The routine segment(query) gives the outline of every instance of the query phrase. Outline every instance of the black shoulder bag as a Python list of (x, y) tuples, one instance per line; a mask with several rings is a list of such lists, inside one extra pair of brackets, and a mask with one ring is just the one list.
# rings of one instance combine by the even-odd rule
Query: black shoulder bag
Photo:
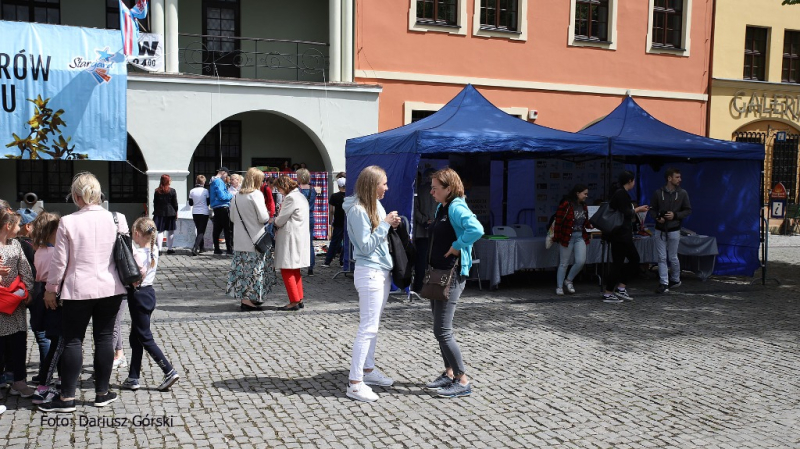
[(143, 277), (139, 267), (134, 258), (132, 248), (132, 240), (130, 235), (121, 233), (119, 229), (119, 225), (117, 213), (112, 214), (117, 229), (117, 233), (115, 243), (113, 249), (113, 256), (119, 277), (123, 285), (128, 286), (140, 281)]
[[(262, 254), (266, 253), (272, 249), (273, 243), (272, 238), (269, 233), (265, 231), (258, 239), (257, 241), (253, 243), (255, 249), (258, 253)], [(238, 193), (234, 198), (234, 202), (236, 206), (237, 212), (239, 216), (243, 226), (249, 238), (252, 243), (252, 238), (248, 230), (239, 210), (237, 201)]]
[(430, 262), (434, 240), (434, 236), (431, 235), (429, 250), (427, 260), (427, 267), (420, 296), (427, 299), (443, 301), (448, 301), (453, 277), (460, 268), (460, 260), (459, 258), (451, 269), (436, 269), (431, 266)]

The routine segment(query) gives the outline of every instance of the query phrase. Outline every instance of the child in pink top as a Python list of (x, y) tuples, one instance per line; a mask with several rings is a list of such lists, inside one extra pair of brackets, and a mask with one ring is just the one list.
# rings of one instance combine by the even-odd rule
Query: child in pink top
[(46, 283), (49, 273), (50, 263), (54, 253), (54, 246), (60, 217), (57, 213), (43, 212), (33, 222), (33, 230), (31, 234), (36, 251), (34, 255), (34, 265), (36, 269), (36, 281), (34, 287), (34, 298), (31, 310), (31, 326), (42, 329), (50, 342), (49, 349), (40, 364), (36, 393), (32, 397), (33, 404), (40, 404), (51, 401), (59, 392), (50, 384), (65, 344), (60, 337), (61, 313), (61, 306), (54, 310), (45, 309), (43, 299)]

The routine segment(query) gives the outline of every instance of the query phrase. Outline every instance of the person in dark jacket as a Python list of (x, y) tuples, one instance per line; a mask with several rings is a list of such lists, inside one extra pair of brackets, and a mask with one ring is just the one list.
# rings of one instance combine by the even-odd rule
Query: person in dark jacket
[[(677, 253), (680, 240), (681, 221), (689, 216), (692, 210), (687, 191), (680, 188), (681, 180), (681, 172), (675, 168), (669, 168), (665, 173), (666, 185), (654, 192), (651, 201), (651, 212), (656, 222), (656, 230), (655, 234), (660, 284), (655, 293), (660, 294), (667, 293), (672, 288), (676, 288), (681, 285), (680, 276), (680, 264)], [(667, 261), (672, 270), (668, 270)]]
[[(575, 293), (573, 282), (585, 264), (586, 256), (586, 249), (590, 242), (587, 230), (592, 227), (588, 219), (588, 210), (585, 201), (588, 196), (588, 187), (582, 184), (578, 184), (573, 187), (559, 206), (555, 215), (553, 242), (559, 244), (559, 252), (560, 260), (557, 272), (557, 282), (556, 295), (563, 295), (565, 290), (571, 294)], [(574, 253), (574, 263), (568, 274), (567, 269), (571, 258)]]
[(158, 231), (157, 244), (160, 252), (162, 248), (164, 235), (166, 232), (168, 250), (166, 254), (174, 254), (173, 246), (174, 240), (174, 232), (176, 228), (178, 205), (176, 191), (170, 187), (171, 181), (169, 174), (162, 174), (159, 187), (155, 190), (153, 206), (153, 218)]
[(424, 277), (428, 262), (428, 249), (433, 228), (432, 226), (438, 204), (429, 193), (431, 189), (431, 176), (436, 170), (428, 167), (417, 180), (418, 184), (417, 194), (414, 199), (414, 225), (413, 232), (414, 244), (417, 249), (414, 278), (412, 287), (412, 291), (419, 293), (423, 286)]
[[(639, 218), (634, 215), (639, 212), (647, 212), (650, 206), (644, 205), (634, 208), (631, 202), (631, 198), (628, 192), (635, 186), (635, 177), (633, 173), (625, 170), (618, 177), (618, 185), (621, 186), (612, 196), (609, 202), (610, 208), (623, 214), (623, 224), (612, 231), (610, 235), (603, 235), (610, 241), (612, 258), (613, 260), (611, 270), (606, 283), (606, 287), (603, 296), (603, 302), (616, 303), (633, 300), (626, 290), (626, 285), (629, 273), (639, 269), (640, 257), (633, 243), (631, 222)], [(626, 271), (625, 262), (627, 258), (628, 266)]]

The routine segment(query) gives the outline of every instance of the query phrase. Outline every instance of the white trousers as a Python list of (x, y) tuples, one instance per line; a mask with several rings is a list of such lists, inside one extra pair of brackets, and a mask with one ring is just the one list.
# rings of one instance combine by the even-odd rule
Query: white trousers
[[(668, 281), (680, 282), (680, 264), (677, 253), (680, 240), (680, 230), (667, 232), (656, 230), (654, 238), (656, 239), (656, 248), (658, 259), (658, 271), (661, 285), (668, 285)], [(667, 261), (669, 263), (669, 270)]]
[(374, 368), (374, 357), (381, 314), (387, 302), (391, 284), (391, 272), (387, 270), (382, 270), (356, 265), (354, 276), (354, 284), (359, 296), (360, 323), (354, 343), (349, 379), (353, 381), (363, 381), (363, 370)]

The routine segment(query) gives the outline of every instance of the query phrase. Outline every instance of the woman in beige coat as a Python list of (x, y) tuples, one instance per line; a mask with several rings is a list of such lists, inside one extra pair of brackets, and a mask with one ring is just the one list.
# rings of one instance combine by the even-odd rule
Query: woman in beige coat
[(280, 211), (277, 216), (274, 223), (276, 231), (275, 268), (280, 269), (290, 302), (282, 310), (295, 311), (304, 307), (302, 280), (300, 269), (310, 266), (310, 257), (309, 208), (308, 202), (304, 196), (297, 188), (298, 184), (287, 176), (281, 176), (276, 182), (276, 187), (284, 197)]

